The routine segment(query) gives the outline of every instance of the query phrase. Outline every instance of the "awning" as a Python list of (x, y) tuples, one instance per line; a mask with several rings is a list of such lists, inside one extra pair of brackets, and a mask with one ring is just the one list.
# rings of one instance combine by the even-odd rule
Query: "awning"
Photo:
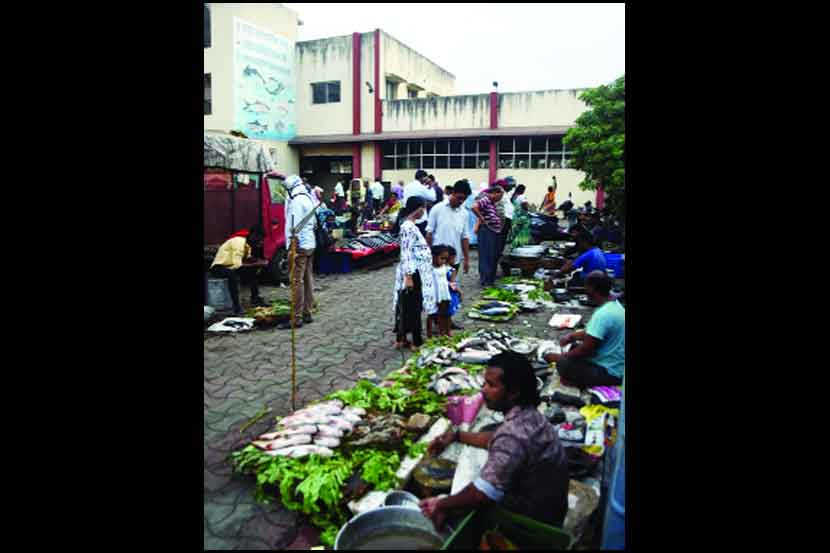
[(563, 135), (574, 125), (564, 126), (508, 127), (493, 129), (454, 129), (387, 132), (355, 135), (351, 134), (298, 136), (287, 142), (291, 145), (301, 145), (335, 143), (355, 143), (397, 140), (416, 140), (450, 138), (479, 138), (509, 136)]

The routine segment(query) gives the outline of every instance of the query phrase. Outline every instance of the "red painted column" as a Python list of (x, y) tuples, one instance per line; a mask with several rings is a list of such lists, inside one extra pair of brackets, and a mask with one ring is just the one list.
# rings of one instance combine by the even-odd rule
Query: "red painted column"
[(374, 142), (374, 174), (375, 180), (379, 181), (382, 180), (382, 144), (379, 142)]
[[(497, 138), (490, 138), (489, 165), (489, 179), (488, 184), (492, 184), (496, 180), (497, 168)], [(498, 128), (498, 96), (497, 92), (490, 92), (490, 128), (494, 129)]]
[(361, 143), (354, 143), (352, 156), (353, 156), (353, 178), (362, 178), (361, 155)]
[[(380, 44), (381, 38), (379, 29), (376, 29), (374, 35), (374, 130), (377, 134), (382, 133), (382, 107), (380, 95), (381, 90), (380, 85)], [(374, 142), (374, 177), (377, 181), (382, 179), (382, 146), (380, 142)]]
[(382, 133), (382, 117), (380, 93), (380, 30), (376, 28), (374, 38), (374, 76), (375, 114), (374, 118), (375, 122), (375, 133)]
[(361, 72), (360, 68), (361, 52), (361, 34), (355, 32), (353, 35), (353, 134), (357, 135), (361, 133), (361, 115), (360, 111), (361, 83)]

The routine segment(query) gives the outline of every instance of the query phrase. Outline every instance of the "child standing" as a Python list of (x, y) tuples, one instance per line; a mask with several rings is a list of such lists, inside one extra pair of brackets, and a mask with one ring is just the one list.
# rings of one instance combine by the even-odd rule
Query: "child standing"
[(448, 247), (443, 245), (432, 246), (433, 264), (433, 272), (435, 280), (436, 292), (436, 311), (428, 315), (426, 328), (427, 338), (433, 337), (433, 326), (437, 327), (437, 334), (443, 336), (450, 336), (449, 312), (451, 300), (449, 285), (448, 272), (450, 268), (448, 264)]
[[(451, 297), (449, 309), (449, 318), (450, 328), (453, 328), (452, 316), (456, 314), (461, 309), (461, 294), (456, 281), (456, 272), (454, 268), (457, 264), (457, 253), (454, 247), (448, 245), (448, 266), (449, 268), (447, 276), (449, 284), (450, 294)], [(454, 328), (460, 328), (458, 325)]]

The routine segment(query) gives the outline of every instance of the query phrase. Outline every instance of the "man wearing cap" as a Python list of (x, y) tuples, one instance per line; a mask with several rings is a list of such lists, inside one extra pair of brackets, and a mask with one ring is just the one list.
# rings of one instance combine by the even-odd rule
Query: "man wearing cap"
[[(297, 241), (296, 255), (290, 277), (293, 294), (294, 311), (295, 315), (294, 327), (298, 328), (312, 322), (311, 313), (313, 302), (313, 276), (312, 271), (314, 250), (316, 246), (314, 230), (316, 223), (316, 218), (312, 216), (295, 236), (292, 232), (293, 227), (300, 224), (315, 208), (316, 204), (298, 176), (292, 175), (285, 180), (285, 187), (287, 191), (285, 237), (286, 235), (286, 247), (290, 250), (292, 239)], [(277, 327), (283, 329), (291, 328), (291, 320)]]
[(495, 182), (486, 192), (485, 196), (473, 204), (473, 211), (479, 219), (478, 241), (479, 253), (479, 262), (480, 284), (485, 287), (491, 286), (495, 283), (498, 257), (498, 247), (500, 243), (500, 236), (503, 226), (503, 221), (497, 211), (497, 205), (504, 196), (504, 189)]
[(228, 285), (233, 305), (233, 313), (238, 316), (243, 314), (239, 298), (239, 286), (241, 279), (251, 286), (251, 305), (256, 306), (265, 306), (269, 305), (259, 294), (257, 282), (257, 269), (267, 266), (267, 260), (257, 260), (252, 257), (252, 246), (256, 247), (261, 243), (264, 233), (261, 225), (255, 223), (250, 229), (237, 232), (222, 244), (217, 253), (211, 266), (210, 274), (217, 278), (228, 278)]
[[(403, 204), (405, 205), (409, 198), (415, 196), (420, 197), (426, 201), (436, 203), (436, 190), (429, 185), (428, 174), (422, 169), (418, 169), (415, 174), (415, 179), (404, 187), (404, 193)], [(427, 216), (425, 209), (424, 213), (415, 223), (423, 235), (426, 236)]]

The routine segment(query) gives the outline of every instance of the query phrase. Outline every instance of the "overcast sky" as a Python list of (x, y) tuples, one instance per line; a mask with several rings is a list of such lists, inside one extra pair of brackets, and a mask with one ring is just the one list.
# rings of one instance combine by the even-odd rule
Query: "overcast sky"
[(499, 3), (453, 4), (283, 3), (298, 12), (303, 24), (298, 30), (298, 40), (302, 41), (381, 29), (456, 76), (456, 94), (490, 93), (492, 81), (498, 81), (501, 92), (591, 87), (610, 82), (625, 73), (625, 4), (547, 4)]

